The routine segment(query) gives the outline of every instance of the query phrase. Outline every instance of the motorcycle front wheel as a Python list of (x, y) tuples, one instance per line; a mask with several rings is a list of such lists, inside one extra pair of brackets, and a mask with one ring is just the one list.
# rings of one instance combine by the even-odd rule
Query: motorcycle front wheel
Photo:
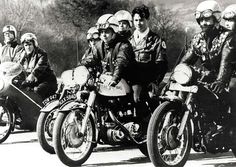
[(11, 113), (5, 105), (0, 105), (0, 143), (3, 143), (9, 136), (11, 132), (14, 128), (14, 121), (15, 123), (14, 118), (12, 112)]
[(42, 148), (47, 152), (51, 154), (55, 154), (55, 153), (52, 140), (53, 127), (55, 120), (55, 110), (54, 110), (50, 112), (41, 112), (38, 119), (37, 124), (37, 133), (39, 142)]
[(54, 128), (53, 131), (53, 136), (54, 148), (56, 153), (59, 158), (65, 165), (70, 166), (79, 166), (81, 165), (88, 159), (92, 152), (95, 144), (94, 145), (95, 137), (95, 125), (93, 120), (92, 117), (89, 117), (84, 135), (83, 136), (80, 132), (82, 125), (82, 121), (84, 117), (84, 112), (83, 112), (79, 110), (75, 111), (72, 111), (68, 113), (62, 112), (59, 113), (55, 122)]
[(167, 101), (158, 106), (158, 107), (154, 112), (150, 120), (148, 128), (147, 143), (148, 150), (149, 156), (152, 162), (155, 166), (170, 167), (183, 167), (186, 162), (188, 158), (190, 153), (192, 137), (191, 130), (191, 124), (189, 120), (188, 120), (182, 135), (179, 140), (177, 137), (178, 132), (182, 118), (179, 114), (180, 112), (178, 108), (174, 103)]

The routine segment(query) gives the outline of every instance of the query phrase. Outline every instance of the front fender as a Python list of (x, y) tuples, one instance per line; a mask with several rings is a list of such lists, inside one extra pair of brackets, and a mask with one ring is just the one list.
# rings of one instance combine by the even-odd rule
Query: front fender
[(48, 104), (41, 109), (40, 112), (46, 112), (44, 113), (49, 112), (53, 110), (59, 106), (59, 100), (54, 100), (56, 101), (53, 101)]
[(78, 108), (82, 109), (86, 109), (86, 104), (78, 102), (73, 100), (74, 101), (70, 101), (65, 104), (61, 106), (59, 112), (71, 112), (69, 111), (74, 110)]

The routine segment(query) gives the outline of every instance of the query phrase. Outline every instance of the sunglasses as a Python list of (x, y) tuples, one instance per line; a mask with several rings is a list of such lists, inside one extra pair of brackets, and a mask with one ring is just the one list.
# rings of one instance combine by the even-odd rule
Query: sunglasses
[(230, 12), (224, 13), (223, 18), (223, 19), (227, 20), (236, 19), (236, 13), (232, 11)]
[(214, 13), (220, 13), (220, 11), (219, 11), (206, 10), (201, 12), (197, 11), (195, 12), (195, 16), (196, 20), (198, 20), (202, 18), (208, 18), (212, 17)]

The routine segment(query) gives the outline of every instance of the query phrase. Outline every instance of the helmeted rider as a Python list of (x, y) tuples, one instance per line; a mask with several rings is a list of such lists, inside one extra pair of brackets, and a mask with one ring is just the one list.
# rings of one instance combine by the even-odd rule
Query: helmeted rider
[[(222, 13), (222, 17), (224, 21), (224, 25), (227, 29), (232, 30), (235, 34), (236, 32), (236, 4), (232, 4), (225, 8), (225, 9)], [(232, 113), (236, 115), (236, 105), (235, 101), (236, 97), (236, 66), (234, 66), (233, 71), (233, 75), (230, 81), (229, 88), (229, 95), (230, 102)], [(236, 116), (233, 117), (235, 118), (234, 122), (236, 122)]]
[(228, 86), (233, 72), (233, 67), (235, 63), (236, 45), (236, 36), (232, 32), (220, 25), (221, 15), (221, 10), (219, 5), (216, 1), (212, 0), (208, 0), (202, 2), (197, 6), (195, 14), (196, 20), (203, 31), (195, 35), (192, 41), (191, 45), (186, 54), (182, 59), (180, 63), (185, 63), (190, 65), (194, 65), (199, 58), (201, 62), (201, 67), (203, 67), (209, 74), (205, 81), (210, 84), (210, 89), (215, 93), (219, 95), (223, 93)]
[(134, 61), (134, 55), (132, 47), (128, 41), (126, 42), (122, 40), (119, 39), (117, 35), (118, 27), (118, 22), (114, 16), (113, 14), (103, 14), (97, 21), (96, 25), (100, 35), (101, 41), (97, 43), (93, 48), (92, 46), (93, 52), (89, 55), (91, 56), (86, 56), (86, 58), (82, 60), (80, 64), (89, 67), (97, 66), (97, 65), (101, 66), (102, 70), (102, 73), (111, 73), (112, 77), (111, 81), (108, 84), (108, 86), (115, 86), (120, 80), (122, 78), (129, 80), (128, 73), (129, 75), (129, 69), (131, 65)]
[(115, 13), (115, 16), (118, 22), (118, 34), (119, 34), (121, 38), (128, 39), (130, 38), (132, 34), (131, 29), (133, 25), (132, 20), (132, 16), (128, 11), (124, 10), (119, 10), (119, 11)]
[(17, 31), (15, 27), (11, 25), (7, 25), (5, 26), (4, 26), (2, 31), (4, 38), (4, 42), (5, 44), (1, 47), (0, 54), (0, 63), (7, 62), (12, 61), (10, 62), (15, 62), (19, 61), (19, 57), (17, 57), (17, 52), (18, 52), (23, 48), (17, 42)]
[(24, 84), (28, 86), (26, 87), (30, 87), (44, 99), (53, 94), (54, 94), (57, 89), (57, 81), (53, 71), (50, 66), (48, 59), (47, 53), (42, 49), (40, 48), (38, 44), (37, 37), (32, 33), (26, 33), (21, 36), (21, 43), (23, 46), (23, 51), (20, 56), (21, 57), (20, 62), (23, 66), (27, 74), (27, 77)]

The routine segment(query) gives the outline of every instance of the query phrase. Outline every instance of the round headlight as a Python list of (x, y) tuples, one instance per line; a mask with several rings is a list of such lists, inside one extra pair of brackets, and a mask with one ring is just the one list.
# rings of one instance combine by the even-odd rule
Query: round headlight
[(186, 84), (191, 80), (192, 76), (192, 71), (190, 67), (185, 64), (180, 64), (176, 66), (174, 70), (173, 77), (176, 82), (180, 84)]
[(76, 84), (83, 85), (86, 83), (89, 77), (89, 73), (90, 74), (88, 70), (85, 66), (80, 66), (74, 69), (74, 79)]

